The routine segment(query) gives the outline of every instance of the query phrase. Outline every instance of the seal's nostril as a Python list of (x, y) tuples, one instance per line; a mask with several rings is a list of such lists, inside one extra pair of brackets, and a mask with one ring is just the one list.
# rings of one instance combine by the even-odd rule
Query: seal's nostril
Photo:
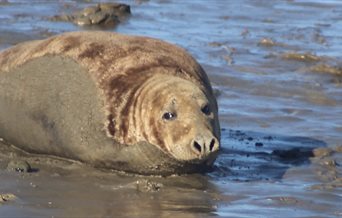
[(200, 143), (199, 145), (195, 140), (194, 142), (194, 148), (198, 151), (199, 151), (200, 154), (202, 150)]
[(215, 143), (215, 139), (212, 139), (211, 143), (210, 141), (209, 151), (211, 152), (213, 150)]

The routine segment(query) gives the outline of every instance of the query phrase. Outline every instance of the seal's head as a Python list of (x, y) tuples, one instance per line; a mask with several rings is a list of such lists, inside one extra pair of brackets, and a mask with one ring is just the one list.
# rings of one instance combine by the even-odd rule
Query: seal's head
[(208, 165), (212, 164), (216, 158), (219, 149), (220, 131), (218, 119), (217, 104), (215, 99), (207, 90), (192, 82), (175, 76), (161, 75), (157, 75), (148, 80), (137, 94), (136, 103), (134, 114), (135, 120), (140, 120), (140, 126), (136, 126), (134, 134), (139, 136), (144, 140), (158, 147), (175, 158), (180, 161), (189, 161), (195, 163), (204, 163)]

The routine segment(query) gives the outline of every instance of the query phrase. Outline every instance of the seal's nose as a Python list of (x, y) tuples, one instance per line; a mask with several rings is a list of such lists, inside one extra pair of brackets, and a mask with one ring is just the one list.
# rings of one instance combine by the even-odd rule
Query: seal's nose
[(219, 144), (217, 139), (215, 138), (198, 138), (192, 142), (192, 149), (195, 154), (201, 157), (204, 157), (209, 155), (209, 154), (219, 150)]

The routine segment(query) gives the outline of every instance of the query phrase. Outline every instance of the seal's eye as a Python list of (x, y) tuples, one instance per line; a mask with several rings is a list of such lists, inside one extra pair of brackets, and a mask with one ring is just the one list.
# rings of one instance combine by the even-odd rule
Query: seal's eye
[(163, 119), (168, 120), (172, 120), (176, 118), (176, 114), (175, 113), (167, 112), (163, 114)]
[(201, 110), (204, 114), (209, 115), (210, 115), (211, 111), (209, 105), (207, 104), (201, 108)]

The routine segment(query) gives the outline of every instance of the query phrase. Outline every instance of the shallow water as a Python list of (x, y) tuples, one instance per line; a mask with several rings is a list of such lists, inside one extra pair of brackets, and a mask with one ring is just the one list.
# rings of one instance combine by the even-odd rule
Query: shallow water
[[(342, 2), (338, 0), (321, 1), (311, 0), (298, 0), (279, 1), (257, 0), (226, 1), (220, 0), (198, 1), (162, 0), (140, 1), (121, 1), (131, 5), (132, 16), (111, 31), (156, 37), (179, 45), (187, 49), (205, 68), (218, 95), (222, 133), (222, 152), (215, 165), (215, 170), (207, 175), (174, 176), (165, 178), (133, 176), (115, 172), (101, 171), (78, 163), (35, 156), (20, 155), (5, 146), (1, 146), (0, 165), (0, 193), (12, 193), (18, 196), (16, 200), (0, 205), (0, 217), (44, 216), (105, 217), (323, 217), (342, 217), (342, 152), (342, 75), (314, 72), (315, 65), (324, 64), (338, 69), (342, 67), (341, 55), (342, 45)], [(22, 41), (47, 37), (61, 32), (87, 29), (68, 23), (48, 21), (47, 17), (90, 5), (97, 1), (9, 0), (9, 4), (0, 0), (0, 50)], [(10, 158), (27, 160), (40, 171), (33, 173), (15, 173), (4, 169)], [(328, 152), (324, 154), (317, 152), (319, 147), (325, 147)]]

